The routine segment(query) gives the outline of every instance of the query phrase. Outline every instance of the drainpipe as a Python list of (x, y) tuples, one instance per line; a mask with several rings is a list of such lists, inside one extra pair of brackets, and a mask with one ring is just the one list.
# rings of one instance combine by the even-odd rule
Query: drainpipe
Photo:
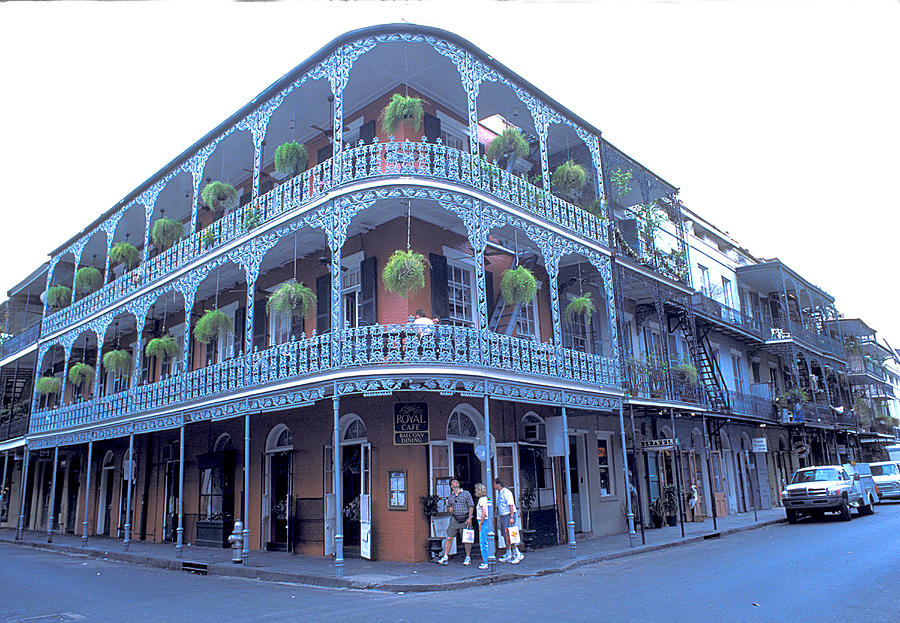
[(574, 559), (576, 555), (575, 530), (575, 525), (573, 513), (572, 490), (569, 449), (570, 448), (568, 432), (567, 412), (565, 404), (561, 405), (562, 424), (564, 429), (565, 443), (564, 467), (566, 475), (567, 494), (566, 497), (566, 510), (568, 519), (567, 524), (568, 546)]
[(59, 447), (57, 444), (54, 453), (54, 459), (51, 484), (50, 493), (49, 508), (47, 530), (47, 542), (52, 543), (54, 513), (55, 509), (55, 492), (57, 476), (58, 455)]
[(134, 486), (135, 474), (134, 447), (134, 435), (132, 432), (129, 436), (128, 467), (128, 472), (126, 514), (125, 528), (123, 546), (124, 551), (128, 551), (130, 546), (131, 538), (132, 500), (132, 491)]
[(28, 447), (26, 446), (23, 459), (23, 471), (20, 489), (21, 489), (20, 510), (15, 540), (21, 540), (24, 526), (25, 516), (25, 499), (28, 475), (29, 453)]
[(631, 493), (631, 487), (627, 459), (627, 452), (624, 423), (624, 405), (620, 400), (619, 415), (620, 434), (623, 457), (625, 481), (626, 506), (627, 510), (626, 518), (628, 525), (629, 545), (633, 545), (633, 537), (635, 536), (634, 523), (634, 509), (632, 508)]
[(90, 486), (92, 462), (92, 452), (93, 440), (89, 441), (86, 468), (86, 477), (82, 529), (81, 544), (82, 548), (86, 548), (88, 539), (88, 513), (90, 497)]
[[(639, 471), (639, 467), (642, 461), (638, 461), (638, 455), (636, 447), (636, 437), (633, 408), (633, 405), (629, 405), (630, 419), (632, 438), (632, 452), (634, 459), (635, 472)], [(641, 501), (641, 493), (639, 485), (640, 479), (636, 473), (635, 476), (635, 489), (639, 507), (640, 509)], [(642, 512), (638, 514), (641, 518), (640, 524), (641, 530), (641, 537), (642, 545), (646, 545), (645, 533)]]

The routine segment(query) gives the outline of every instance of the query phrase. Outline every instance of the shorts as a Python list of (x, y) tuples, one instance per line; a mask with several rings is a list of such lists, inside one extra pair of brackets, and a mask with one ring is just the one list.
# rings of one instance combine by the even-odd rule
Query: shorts
[(447, 538), (456, 538), (460, 531), (466, 528), (466, 522), (464, 519), (462, 522), (458, 521), (455, 517), (451, 515), (450, 520), (447, 531)]
[(510, 523), (511, 512), (510, 514), (500, 515), (498, 521), (498, 527), (503, 530), (503, 537), (506, 542), (510, 541), (509, 540), (508, 531), (511, 526), (516, 524), (515, 523), (511, 524)]

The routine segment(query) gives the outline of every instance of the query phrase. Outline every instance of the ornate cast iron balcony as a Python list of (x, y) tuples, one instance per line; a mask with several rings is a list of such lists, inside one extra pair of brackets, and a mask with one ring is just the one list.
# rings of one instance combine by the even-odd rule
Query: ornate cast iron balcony
[(333, 352), (331, 332), (289, 342), (237, 357), (196, 370), (171, 376), (161, 381), (56, 408), (36, 411), (32, 418), (31, 432), (38, 433), (118, 418), (184, 404), (211, 397), (224, 397), (236, 391), (264, 387), (272, 383), (311, 377), (323, 371), (395, 365), (427, 364), (473, 368), (489, 375), (492, 370), (502, 370), (550, 379), (560, 379), (610, 387), (617, 385), (617, 367), (614, 359), (552, 346), (532, 340), (491, 333), (483, 336), (478, 329), (464, 327), (405, 325), (377, 325), (346, 329), (340, 337), (340, 352)]
[(469, 153), (424, 140), (420, 142), (372, 143), (347, 150), (288, 180), (260, 197), (178, 243), (95, 292), (44, 318), (43, 334), (48, 335), (121, 300), (145, 286), (187, 265), (209, 251), (235, 240), (286, 212), (308, 205), (333, 190), (355, 183), (392, 177), (419, 177), (442, 181), (485, 193), (547, 223), (606, 246), (607, 232), (604, 220)]

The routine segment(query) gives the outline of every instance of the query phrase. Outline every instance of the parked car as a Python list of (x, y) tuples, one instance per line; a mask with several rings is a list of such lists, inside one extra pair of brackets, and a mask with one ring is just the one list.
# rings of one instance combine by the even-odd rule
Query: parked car
[(874, 481), (881, 499), (895, 499), (900, 500), (900, 461), (888, 461), (884, 462), (877, 462), (869, 464)]
[(788, 523), (796, 523), (801, 516), (806, 515), (818, 517), (827, 512), (838, 513), (843, 521), (851, 521), (851, 508), (856, 508), (860, 515), (868, 515), (874, 513), (874, 506), (878, 500), (878, 495), (868, 464), (859, 463), (854, 465), (834, 465), (803, 468), (793, 474), (790, 482), (781, 493)]

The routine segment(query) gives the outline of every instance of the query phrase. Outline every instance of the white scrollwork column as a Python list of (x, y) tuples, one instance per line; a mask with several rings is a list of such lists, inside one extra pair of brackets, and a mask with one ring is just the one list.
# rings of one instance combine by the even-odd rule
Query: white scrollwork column
[(352, 65), (352, 58), (347, 58), (343, 48), (335, 52), (329, 60), (330, 66), (328, 70), (328, 77), (333, 97), (332, 116), (332, 141), (333, 145), (332, 156), (332, 182), (336, 184), (341, 180), (343, 141), (342, 137), (343, 131), (343, 92), (348, 82), (350, 69)]

